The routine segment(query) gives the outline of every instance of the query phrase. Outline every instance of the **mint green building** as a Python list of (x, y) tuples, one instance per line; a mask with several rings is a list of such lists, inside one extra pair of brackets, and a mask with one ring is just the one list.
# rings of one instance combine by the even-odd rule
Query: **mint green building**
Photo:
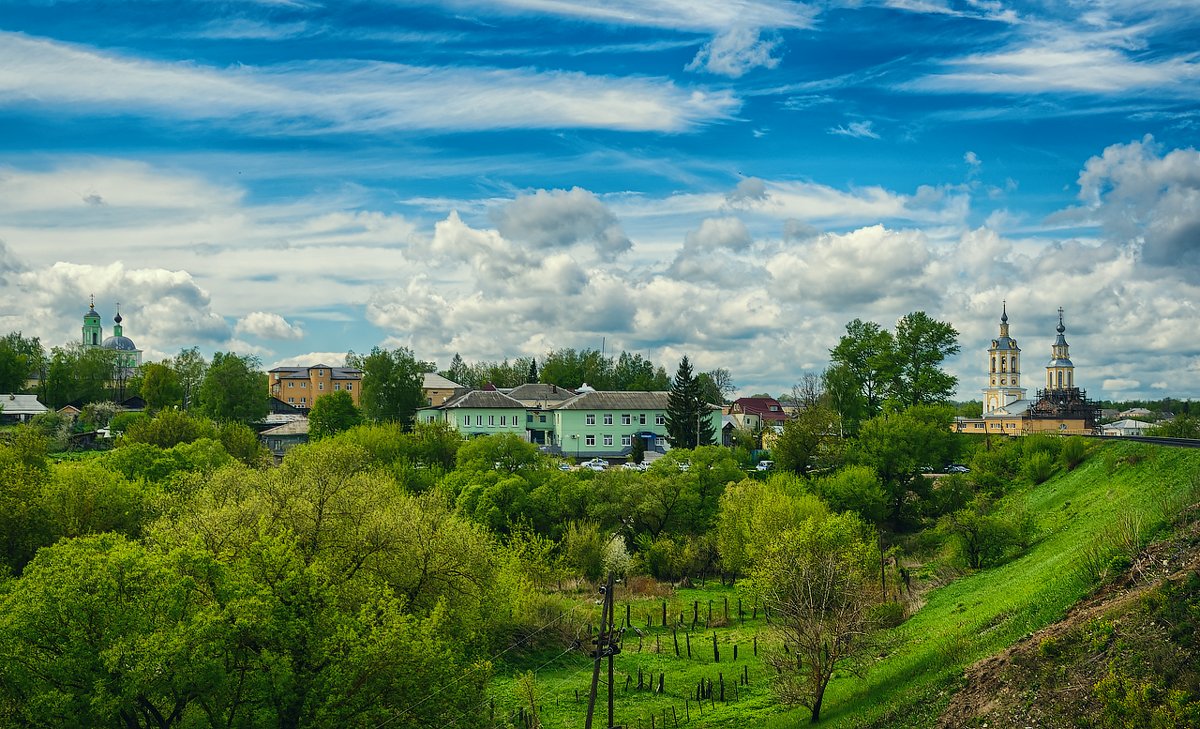
[[(586, 391), (553, 407), (554, 432), (547, 451), (578, 459), (599, 458), (625, 458), (632, 452), (634, 438), (642, 440), (646, 450), (662, 453), (668, 450), (666, 418), (669, 392)], [(714, 433), (720, 433), (722, 413), (718, 406), (710, 406), (708, 417)]]
[(527, 439), (526, 423), (527, 409), (522, 403), (498, 391), (487, 391), (473, 390), (461, 394), (457, 393), (440, 406), (429, 407), (418, 410), (417, 417), (420, 422), (446, 422), (465, 437), (508, 433)]
[[(546, 452), (574, 459), (624, 459), (632, 452), (635, 439), (641, 440), (646, 452), (665, 453), (668, 449), (666, 418), (669, 392), (623, 391), (587, 391), (576, 393), (551, 385), (522, 385), (508, 392), (475, 390), (457, 392), (443, 404), (418, 410), (417, 419), (422, 422), (446, 422), (465, 437), (510, 433), (537, 444)], [(709, 405), (708, 417), (714, 433), (720, 433), (722, 414), (720, 406)]]

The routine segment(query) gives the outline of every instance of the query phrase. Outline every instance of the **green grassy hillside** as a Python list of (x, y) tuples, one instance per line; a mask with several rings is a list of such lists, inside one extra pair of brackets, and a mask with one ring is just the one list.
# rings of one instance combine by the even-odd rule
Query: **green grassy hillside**
[[(1097, 573), (1121, 557), (1119, 551), (1137, 547), (1195, 495), (1200, 471), (1200, 452), (1124, 443), (1103, 443), (1075, 470), (1006, 497), (1009, 502), (1027, 507), (1038, 519), (1038, 539), (1022, 555), (1003, 565), (969, 574), (926, 595), (924, 605), (894, 632), (894, 646), (863, 679), (850, 676), (835, 677), (826, 696), (822, 727), (931, 727), (961, 684), (964, 668), (1057, 620), (1096, 585)], [(706, 619), (709, 599), (717, 606), (713, 626), (692, 633), (693, 656), (676, 658), (671, 628), (661, 626), (661, 598), (631, 598), (632, 623), (644, 633), (638, 652), (638, 637), (630, 635), (617, 664), (617, 722), (650, 728), (650, 716), (684, 724), (686, 705), (692, 726), (791, 727), (808, 724), (808, 711), (780, 707), (771, 693), (766, 668), (752, 654), (755, 636), (761, 647), (769, 638), (761, 613), (751, 620), (749, 599), (745, 600), (746, 620), (723, 621), (724, 598), (734, 603), (740, 594), (735, 589), (682, 589), (667, 599), (670, 624), (685, 612), (684, 623), (691, 623), (693, 601), (700, 601), (701, 623)], [(536, 671), (537, 699), (543, 727), (583, 727), (591, 664), (579, 651), (564, 653), (561, 648), (506, 657), (499, 663), (492, 689), (498, 720), (521, 704), (513, 677), (522, 671)], [(720, 674), (726, 680), (727, 702), (706, 700), (702, 718), (694, 701), (696, 685), (703, 679), (717, 681)], [(644, 673), (666, 673), (665, 692), (625, 690), (627, 677), (635, 688), (639, 669)], [(582, 600), (571, 618), (579, 622), (598, 621), (598, 606)], [(720, 665), (713, 662), (711, 637), (715, 632), (723, 655)], [(732, 685), (739, 674), (751, 679), (738, 687), (735, 701)], [(732, 660), (732, 644), (739, 644), (739, 661)], [(618, 617), (625, 613), (618, 593)], [(685, 633), (675, 630), (682, 647)]]
[[(1041, 538), (1023, 555), (1000, 567), (979, 571), (931, 593), (926, 604), (898, 630), (899, 648), (874, 668), (865, 681), (847, 678), (831, 684), (826, 726), (932, 726), (958, 684), (964, 667), (1061, 618), (1067, 609), (1095, 587), (1086, 564), (1117, 549), (1129, 525), (1140, 523), (1140, 539), (1145, 539), (1193, 496), (1200, 467), (1200, 451), (1123, 443), (1105, 443), (1078, 468), (1008, 498), (1021, 501), (1037, 516)], [(801, 712), (790, 712), (768, 726), (795, 726)]]

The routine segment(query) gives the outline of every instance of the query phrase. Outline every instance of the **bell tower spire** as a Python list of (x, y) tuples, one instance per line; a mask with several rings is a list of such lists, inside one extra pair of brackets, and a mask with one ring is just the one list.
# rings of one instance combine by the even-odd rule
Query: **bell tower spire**
[(1073, 375), (1074, 367), (1069, 355), (1069, 346), (1065, 338), (1065, 327), (1063, 319), (1064, 309), (1060, 307), (1058, 308), (1059, 322), (1056, 328), (1057, 336), (1052, 347), (1052, 357), (1047, 366), (1047, 390), (1061, 390), (1074, 388)]
[(1020, 386), (1020, 350), (1015, 339), (1010, 336), (1006, 305), (1006, 301), (1002, 301), (1002, 315), (1000, 319), (999, 334), (998, 338), (992, 341), (989, 351), (990, 365), (988, 375), (988, 387), (984, 388), (983, 411), (987, 413), (1025, 398), (1026, 390)]
[(82, 337), (82, 344), (86, 347), (97, 347), (101, 345), (103, 337), (102, 327), (100, 315), (95, 311), (94, 304), (94, 293), (90, 298), (89, 310), (85, 314), (83, 318)]

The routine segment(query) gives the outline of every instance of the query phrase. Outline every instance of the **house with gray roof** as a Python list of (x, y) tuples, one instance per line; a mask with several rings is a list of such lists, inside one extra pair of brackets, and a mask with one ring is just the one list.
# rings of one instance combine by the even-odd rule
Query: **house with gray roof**
[[(647, 452), (662, 453), (669, 449), (666, 425), (669, 391), (600, 391), (588, 390), (552, 407), (554, 431), (547, 450), (575, 458), (626, 458), (632, 452), (634, 439), (641, 439)], [(713, 433), (721, 433), (722, 413), (719, 406), (709, 405), (709, 418)]]
[(528, 438), (526, 427), (527, 409), (523, 403), (499, 391), (469, 390), (460, 390), (441, 405), (423, 408), (417, 412), (418, 422), (445, 422), (466, 437), (506, 433)]
[(0, 423), (22, 423), (27, 422), (37, 415), (47, 412), (48, 408), (39, 402), (35, 395), (12, 394), (0, 394)]
[(521, 402), (527, 409), (526, 426), (531, 442), (541, 445), (547, 445), (551, 439), (554, 428), (553, 414), (549, 410), (556, 405), (574, 397), (577, 393), (571, 390), (553, 384), (527, 383), (506, 391), (509, 396)]

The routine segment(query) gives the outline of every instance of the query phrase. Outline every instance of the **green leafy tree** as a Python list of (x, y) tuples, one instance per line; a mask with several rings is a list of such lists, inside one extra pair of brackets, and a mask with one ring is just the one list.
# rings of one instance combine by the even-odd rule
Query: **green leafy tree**
[(184, 396), (184, 389), (180, 381), (179, 374), (168, 365), (161, 363), (148, 363), (141, 366), (139, 391), (149, 410), (154, 411), (182, 405)]
[(765, 481), (745, 480), (727, 487), (721, 497), (716, 529), (717, 545), (723, 567), (727, 573), (737, 575), (756, 564), (770, 545), (776, 543), (784, 532), (797, 528), (811, 517), (825, 517), (829, 512), (828, 507), (816, 495), (805, 493), (803, 483), (792, 474), (774, 474)]
[(1162, 422), (1149, 430), (1148, 434), (1160, 437), (1195, 439), (1200, 439), (1200, 418), (1189, 415), (1179, 415), (1172, 420)]
[(708, 445), (715, 442), (715, 432), (711, 422), (708, 404), (704, 401), (698, 380), (694, 375), (689, 359), (684, 355), (678, 368), (669, 394), (666, 421), (668, 439), (673, 448), (694, 448), (699, 445)]
[(938, 528), (954, 538), (962, 555), (969, 567), (976, 569), (998, 563), (1010, 550), (1027, 541), (1032, 531), (1032, 522), (1020, 514), (1016, 517), (994, 512), (992, 501), (985, 495), (980, 495), (965, 507), (942, 517)]
[(0, 393), (16, 393), (25, 391), (27, 381), (33, 376), (40, 374), (45, 361), (45, 354), (37, 337), (25, 338), (20, 331), (9, 333), (0, 339)]
[(626, 391), (662, 391), (669, 388), (670, 382), (661, 366), (656, 368), (653, 362), (639, 354), (622, 351), (615, 363), (612, 374), (612, 389)]
[(182, 407), (188, 411), (197, 405), (198, 397), (201, 388), (208, 368), (208, 363), (196, 347), (182, 349), (179, 353), (170, 363), (171, 368), (175, 371), (182, 391)]
[(703, 402), (717, 404), (723, 404), (725, 400), (720, 388), (709, 372), (696, 374), (697, 388), (700, 398)]
[(820, 405), (814, 405), (801, 410), (795, 417), (785, 422), (782, 433), (771, 447), (772, 457), (780, 467), (805, 476), (815, 469), (830, 468), (841, 460), (842, 440), (839, 434), (837, 412), (831, 408)]
[(362, 419), (361, 412), (354, 404), (351, 395), (345, 391), (336, 391), (317, 398), (309, 413), (309, 437), (315, 441), (342, 432), (358, 425)]
[(945, 463), (954, 454), (957, 442), (949, 427), (953, 417), (950, 406), (918, 406), (899, 412), (884, 413), (862, 424), (856, 441), (848, 449), (847, 460), (852, 463), (871, 467), (877, 473), (888, 496), (888, 518), (899, 519), (911, 495), (918, 501), (929, 496), (930, 484), (920, 471), (923, 466)]
[(896, 377), (895, 341), (891, 333), (876, 323), (855, 319), (847, 324), (846, 333), (830, 352), (833, 372), (826, 380), (835, 400), (844, 411), (851, 426), (856, 422), (851, 416), (869, 418), (879, 413)]
[(455, 353), (452, 358), (449, 367), (439, 373), (444, 377), (456, 383), (465, 387), (475, 387), (475, 384), (468, 382), (469, 372), (467, 365), (459, 354)]
[(268, 391), (265, 374), (260, 371), (261, 362), (255, 356), (217, 352), (206, 371), (198, 393), (200, 412), (218, 422), (237, 422), (249, 424), (261, 421), (268, 413)]
[(193, 416), (183, 411), (163, 410), (153, 417), (136, 420), (126, 426), (120, 444), (144, 443), (166, 449), (181, 443), (189, 443), (202, 438), (217, 439), (217, 428), (213, 423), (205, 418)]
[(116, 372), (116, 360), (112, 351), (99, 348), (86, 348), (77, 343), (66, 347), (57, 347), (52, 350), (42, 384), (44, 402), (54, 410), (73, 402), (86, 403), (110, 399), (110, 387)]
[(189, 706), (201, 693), (194, 670), (204, 670), (205, 652), (193, 652), (195, 636), (189, 634), (189, 623), (200, 607), (197, 587), (185, 576), (174, 571), (166, 559), (114, 533), (65, 541), (41, 551), (0, 607), (0, 662), (5, 666), (0, 686), (5, 724), (68, 727), (115, 726), (179, 726)]
[(888, 514), (888, 496), (883, 487), (878, 476), (869, 466), (847, 466), (836, 473), (819, 479), (815, 485), (815, 489), (834, 511), (854, 511), (866, 521), (878, 523)]
[(403, 347), (391, 350), (374, 347), (369, 354), (362, 356), (347, 354), (347, 364), (363, 370), (361, 404), (365, 416), (371, 420), (397, 422), (407, 426), (412, 425), (417, 409), (425, 405), (422, 387), (424, 373), (435, 370), (433, 364), (417, 360), (410, 349)]
[(218, 429), (218, 439), (222, 447), (229, 455), (247, 465), (252, 466), (260, 465), (270, 459), (270, 452), (259, 438), (258, 434), (251, 428), (241, 423), (231, 422), (221, 423)]
[(894, 396), (905, 406), (943, 403), (952, 395), (957, 384), (957, 378), (941, 369), (941, 365), (947, 357), (958, 353), (960, 349), (957, 339), (958, 333), (950, 323), (936, 321), (921, 310), (904, 316), (897, 322), (893, 348), (895, 381), (893, 389)]
[(47, 457), (49, 444), (47, 438), (29, 426), (18, 426), (7, 440), (0, 440), (0, 575), (9, 571), (18, 574), (39, 548), (50, 541), (45, 512), (40, 508), (39, 500), (43, 487), (49, 476), (49, 463)]
[(776, 669), (775, 690), (784, 703), (802, 705), (810, 709), (812, 724), (820, 720), (825, 691), (835, 672), (862, 674), (874, 657), (876, 626), (874, 609), (881, 601), (876, 573), (880, 562), (874, 532), (852, 513), (807, 519), (797, 528), (784, 532), (752, 570), (753, 580), (772, 616), (772, 628), (792, 652), (768, 652), (767, 661)]
[(540, 382), (557, 385), (575, 390), (585, 383), (597, 390), (607, 390), (613, 388), (613, 360), (602, 355), (600, 351), (592, 349), (577, 350), (565, 348), (544, 355), (541, 367)]

